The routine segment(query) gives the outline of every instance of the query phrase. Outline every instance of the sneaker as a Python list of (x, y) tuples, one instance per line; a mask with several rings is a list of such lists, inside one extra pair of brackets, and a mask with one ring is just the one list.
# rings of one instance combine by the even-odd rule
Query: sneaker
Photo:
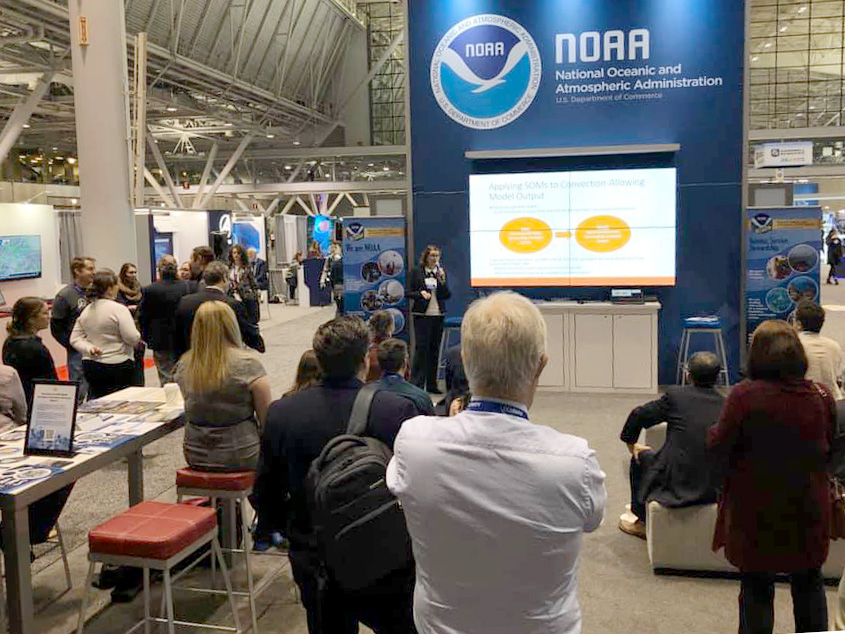
[(262, 553), (268, 551), (271, 546), (270, 540), (263, 538), (255, 538), (253, 544), (252, 552), (258, 553)]
[(646, 540), (646, 529), (645, 524), (640, 518), (633, 522), (625, 518), (621, 518), (619, 524), (619, 529), (625, 533)]

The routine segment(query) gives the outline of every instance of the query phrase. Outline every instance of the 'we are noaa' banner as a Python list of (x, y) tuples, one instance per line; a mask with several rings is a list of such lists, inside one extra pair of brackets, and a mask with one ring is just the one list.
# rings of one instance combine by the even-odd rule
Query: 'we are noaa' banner
[(377, 310), (388, 310), (393, 316), (396, 335), (403, 334), (407, 324), (407, 305), (405, 297), (406, 270), (405, 265), (405, 220), (401, 217), (362, 217), (344, 221), (343, 244), (343, 261), (344, 273), (343, 282), (344, 312), (368, 320)]
[(746, 330), (749, 340), (755, 329), (762, 321), (772, 319), (785, 319), (792, 313), (798, 301), (805, 298), (819, 302), (821, 232), (821, 210), (817, 207), (798, 208), (751, 208), (746, 210)]

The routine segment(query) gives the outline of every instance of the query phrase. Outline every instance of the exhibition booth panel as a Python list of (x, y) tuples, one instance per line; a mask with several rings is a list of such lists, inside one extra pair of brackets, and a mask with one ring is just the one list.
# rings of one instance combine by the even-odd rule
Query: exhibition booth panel
[(545, 320), (547, 329), (546, 347), (549, 361), (539, 381), (540, 388), (551, 391), (606, 392), (656, 394), (658, 389), (658, 316), (661, 306), (657, 301), (643, 304), (614, 304), (607, 302), (582, 303), (574, 302), (542, 302), (537, 305)]

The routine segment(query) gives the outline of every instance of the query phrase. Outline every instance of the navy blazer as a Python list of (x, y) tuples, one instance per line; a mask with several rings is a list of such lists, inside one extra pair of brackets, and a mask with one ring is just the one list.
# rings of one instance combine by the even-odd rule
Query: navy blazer
[(190, 348), (191, 329), (196, 312), (201, 304), (207, 301), (222, 301), (228, 304), (234, 311), (237, 319), (244, 345), (263, 353), (265, 349), (265, 345), (257, 326), (248, 320), (246, 310), (242, 302), (236, 300), (216, 289), (205, 288), (195, 293), (181, 297), (176, 313), (175, 344), (176, 353), (180, 356)]
[[(422, 268), (415, 268), (410, 271), (408, 278), (407, 290), (406, 295), (410, 301), (410, 312), (414, 314), (425, 314), (427, 308), (430, 301), (423, 298), (422, 291), (428, 290), (425, 284), (425, 276)], [(448, 277), (443, 284), (438, 283), (436, 295), (441, 314), (446, 314), (446, 302), (451, 296), (451, 292), (448, 286)]]

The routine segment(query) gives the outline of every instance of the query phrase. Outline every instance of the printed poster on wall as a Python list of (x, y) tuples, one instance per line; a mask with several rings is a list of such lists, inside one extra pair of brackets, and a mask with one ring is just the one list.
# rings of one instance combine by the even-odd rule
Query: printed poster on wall
[(787, 319), (800, 299), (807, 298), (818, 302), (820, 297), (821, 237), (821, 210), (817, 207), (787, 208), (750, 208), (746, 210), (746, 330), (749, 340), (754, 330), (762, 321), (770, 319)]
[(401, 217), (361, 217), (344, 223), (343, 242), (343, 263), (344, 281), (343, 288), (345, 313), (358, 316), (367, 321), (377, 310), (389, 310), (394, 317), (395, 335), (405, 337), (407, 318), (407, 303), (405, 297), (406, 272), (405, 267), (405, 220)]

